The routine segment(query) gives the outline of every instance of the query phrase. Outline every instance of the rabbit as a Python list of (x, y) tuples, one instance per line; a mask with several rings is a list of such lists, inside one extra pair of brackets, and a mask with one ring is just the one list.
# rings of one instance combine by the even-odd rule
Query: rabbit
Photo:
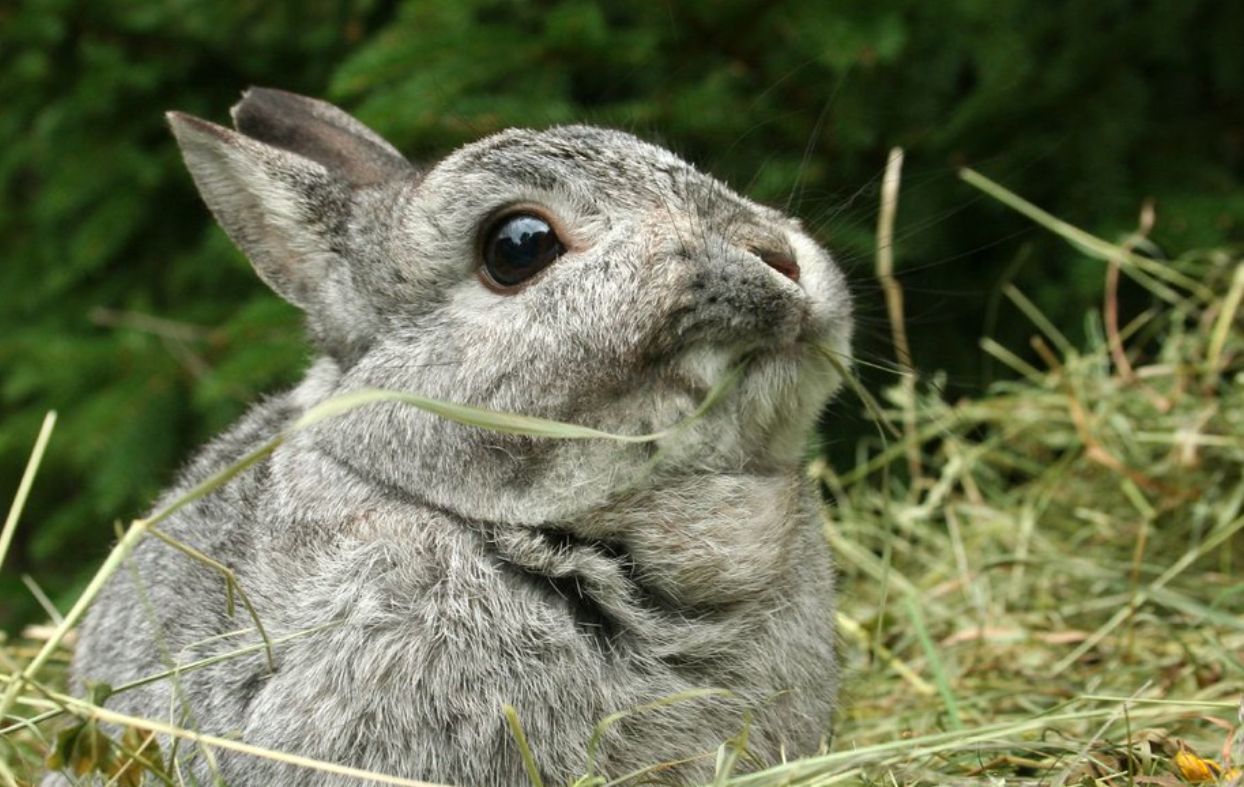
[[(745, 767), (813, 753), (825, 745), (837, 692), (833, 575), (817, 490), (802, 470), (808, 434), (842, 379), (826, 353), (847, 354), (853, 320), (844, 274), (794, 219), (745, 199), (673, 154), (626, 133), (582, 125), (503, 131), (461, 148), (429, 168), (415, 167), (378, 135), (332, 104), (276, 90), (252, 87), (231, 111), (236, 131), (176, 112), (167, 117), (193, 179), (211, 212), (271, 289), (302, 310), (316, 355), (300, 385), (260, 402), (194, 459), (158, 505), (166, 504), (290, 426), (315, 406), (348, 391), (388, 389), (629, 435), (663, 433), (651, 442), (543, 439), (457, 423), (399, 402), (373, 402), (294, 432), (277, 450), (158, 527), (232, 570), (274, 645), (270, 665), (258, 637), (247, 614), (228, 614), (222, 574), (149, 535), (111, 579), (84, 622), (72, 668), (78, 688), (99, 680), (115, 686), (229, 653), (233, 655), (110, 696), (105, 707), (300, 756), (398, 777), (474, 787), (516, 787), (532, 783), (504, 707), (512, 705), (544, 784), (568, 784), (589, 771), (608, 779), (637, 778), (653, 766), (663, 782), (691, 783), (711, 778), (718, 748), (746, 731)], [(178, 767), (202, 784), (217, 778), (234, 787), (359, 785), (354, 778), (247, 754), (181, 742)], [(711, 390), (737, 369), (739, 377), (714, 404), (692, 419)], [(629, 710), (604, 729), (589, 766), (589, 741), (603, 719)]]

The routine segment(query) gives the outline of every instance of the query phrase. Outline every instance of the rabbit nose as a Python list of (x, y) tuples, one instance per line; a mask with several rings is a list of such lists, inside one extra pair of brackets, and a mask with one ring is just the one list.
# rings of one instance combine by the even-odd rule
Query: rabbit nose
[(779, 250), (760, 248), (755, 248), (750, 250), (767, 265), (785, 276), (793, 282), (798, 283), (800, 275), (800, 268), (793, 254), (786, 250)]

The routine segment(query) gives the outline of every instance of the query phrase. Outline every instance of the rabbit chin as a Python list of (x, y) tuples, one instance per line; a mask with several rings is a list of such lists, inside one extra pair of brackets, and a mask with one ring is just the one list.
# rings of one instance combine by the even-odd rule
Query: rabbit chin
[[(697, 421), (684, 430), (677, 430), (661, 446), (669, 455), (670, 463), (735, 472), (769, 473), (793, 470), (807, 457), (808, 438), (824, 405), (841, 385), (841, 376), (811, 341), (773, 343), (751, 343), (730, 347), (699, 346), (684, 353), (678, 365), (681, 376), (692, 390), (719, 393), (714, 388), (737, 373), (737, 382)], [(831, 341), (826, 343), (834, 348), (843, 342)], [(698, 404), (703, 402), (707, 393), (700, 393)]]

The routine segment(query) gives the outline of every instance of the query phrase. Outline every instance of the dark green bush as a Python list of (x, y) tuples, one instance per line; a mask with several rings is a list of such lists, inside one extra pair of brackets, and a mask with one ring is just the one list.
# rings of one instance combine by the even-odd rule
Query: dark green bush
[[(695, 0), (666, 3), (482, 0), (238, 2), (44, 0), (0, 8), (0, 450), (0, 489), (12, 490), (44, 411), (56, 408), (62, 417), (12, 556), (0, 577), (0, 626), (38, 615), (16, 576), (28, 571), (59, 600), (76, 594), (75, 578), (103, 552), (115, 520), (137, 516), (191, 448), (227, 424), (257, 395), (295, 379), (306, 357), (295, 312), (265, 291), (198, 202), (161, 117), (173, 108), (221, 121), (243, 87), (259, 83), (327, 97), (348, 108), (415, 157), (433, 159), (459, 144), (505, 126), (587, 121), (621, 126), (666, 144), (761, 200), (792, 207), (843, 258), (855, 277), (861, 316), (861, 356), (887, 357), (883, 313), (869, 276), (879, 173), (890, 145), (908, 150), (896, 246), (920, 368), (949, 370), (953, 386), (981, 382), (976, 340), (987, 331), (1016, 347), (1027, 330), (1007, 312), (987, 321), (999, 282), (1011, 278), (1073, 336), (1100, 295), (1102, 267), (1086, 259), (1075, 270), (1058, 267), (1055, 241), (955, 180), (955, 167), (968, 163), (1075, 223), (1111, 238), (1131, 229), (1145, 197), (1157, 202), (1157, 248), (1221, 245), (1244, 237), (1244, 5), (1208, 0), (1173, 3), (1115, 0), (918, 1)], [(833, 430), (842, 442), (854, 425)]]

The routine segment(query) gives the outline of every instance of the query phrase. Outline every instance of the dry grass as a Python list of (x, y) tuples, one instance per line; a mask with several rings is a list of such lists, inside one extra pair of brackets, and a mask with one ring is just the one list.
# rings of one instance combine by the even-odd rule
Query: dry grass
[[(1240, 763), (1238, 714), (1244, 687), (1244, 326), (1244, 259), (1226, 252), (1188, 255), (1151, 274), (1152, 260), (1132, 260), (1139, 235), (1117, 247), (1070, 232), (1075, 245), (1102, 259), (1108, 299), (1089, 347), (1073, 347), (1016, 291), (1006, 293), (1031, 319), (1038, 367), (986, 340), (981, 347), (1020, 376), (972, 399), (951, 403), (937, 395), (936, 379), (887, 391), (888, 419), (905, 426), (905, 438), (888, 446), (862, 447), (858, 465), (846, 475), (815, 467), (837, 499), (827, 531), (844, 573), (841, 606), (849, 660), (848, 696), (836, 743), (848, 781), (881, 784), (1182, 784), (1210, 765), (1190, 755)], [(1113, 324), (1117, 265), (1153, 290), (1158, 305), (1125, 327)], [(900, 745), (897, 752), (850, 754), (886, 744)], [(1046, 216), (1029, 213), (1057, 232), (1069, 229)]]
[[(1134, 237), (1114, 246), (1063, 224), (971, 173), (964, 177), (1062, 235), (1101, 266), (1108, 291), (1088, 347), (1074, 347), (1016, 290), (1006, 294), (1033, 323), (1034, 364), (986, 340), (981, 349), (1014, 369), (1018, 378), (968, 400), (948, 402), (938, 393), (938, 378), (909, 375), (884, 393), (877, 416), (903, 437), (861, 445), (856, 467), (841, 474), (820, 463), (811, 469), (836, 498), (825, 528), (842, 570), (839, 616), (846, 669), (844, 707), (831, 753), (754, 773), (722, 775), (721, 783), (742, 786), (851, 784), (904, 785), (982, 784), (1107, 785), (1244, 783), (1229, 763), (1244, 761), (1239, 727), (1244, 680), (1244, 333), (1244, 258), (1224, 250), (1158, 263), (1142, 254), (1149, 217)], [(77, 742), (60, 753), (69, 764), (110, 767), (122, 785), (137, 777), (122, 751), (151, 760), (159, 756), (141, 730), (180, 736), (211, 748), (244, 746), (134, 719), (117, 719), (93, 704), (57, 694), (75, 613), (53, 632), (5, 642), (0, 661), (6, 708), (23, 716), (66, 709), (79, 721)], [(30, 784), (55, 746), (49, 726), (13, 723), (0, 741), (0, 786)], [(1114, 301), (1119, 274), (1131, 275), (1151, 291), (1156, 305), (1128, 325), (1118, 325)], [(120, 722), (135, 730), (120, 742), (106, 742), (93, 723), (100, 720)], [(129, 539), (142, 538), (159, 520), (154, 517), (131, 528)], [(727, 744), (719, 761), (734, 763)]]

